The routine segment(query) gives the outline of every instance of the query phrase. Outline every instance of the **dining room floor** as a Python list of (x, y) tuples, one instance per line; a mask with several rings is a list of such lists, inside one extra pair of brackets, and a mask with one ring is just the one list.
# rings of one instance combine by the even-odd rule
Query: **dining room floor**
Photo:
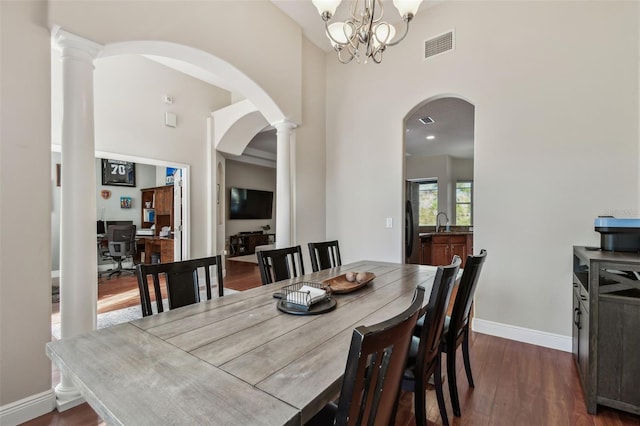
[[(446, 379), (443, 381), (450, 425), (492, 426), (497, 425), (538, 425), (623, 426), (640, 425), (640, 417), (610, 408), (599, 406), (598, 415), (591, 415), (587, 413), (579, 378), (571, 353), (564, 352), (477, 333), (472, 333), (470, 354), (476, 388), (469, 388), (464, 371), (460, 349), (458, 353), (458, 383), (462, 417), (454, 417), (451, 409)], [(101, 279), (98, 286), (98, 314), (140, 304), (136, 276), (125, 276), (111, 280)], [(61, 413), (54, 411), (25, 423), (29, 426), (55, 425), (59, 426), (92, 425), (105, 425), (87, 403)], [(240, 291), (262, 285), (257, 265), (246, 262), (227, 262), (227, 274), (224, 287)], [(413, 394), (402, 392), (395, 425), (402, 426), (415, 426)], [(427, 417), (430, 424), (442, 425), (434, 390), (430, 389), (427, 394)], [(59, 322), (58, 303), (53, 303), (52, 322), (56, 316)]]

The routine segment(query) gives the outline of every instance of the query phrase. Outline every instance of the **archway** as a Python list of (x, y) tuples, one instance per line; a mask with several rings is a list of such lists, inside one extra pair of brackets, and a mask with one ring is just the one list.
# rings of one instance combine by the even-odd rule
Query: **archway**
[(417, 105), (408, 112), (403, 121), (404, 135), (404, 183), (403, 211), (405, 211), (404, 258), (406, 263), (438, 264), (445, 263), (442, 259), (451, 257), (452, 250), (449, 246), (447, 253), (440, 256), (430, 245), (430, 235), (437, 230), (448, 229), (457, 233), (470, 233), (462, 254), (472, 253), (473, 205), (474, 105), (460, 96), (440, 95), (426, 100)]

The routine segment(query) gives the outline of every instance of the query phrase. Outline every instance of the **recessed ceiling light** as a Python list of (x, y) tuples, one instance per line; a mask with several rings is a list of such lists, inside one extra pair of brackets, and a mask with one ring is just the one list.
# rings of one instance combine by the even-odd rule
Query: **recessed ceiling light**
[(435, 139), (435, 136), (433, 135), (430, 135), (426, 136), (427, 141), (428, 140), (432, 140)]
[(432, 117), (428, 116), (426, 116), (422, 118), (417, 119), (421, 122), (421, 123), (426, 125), (427, 124), (434, 123), (435, 121)]

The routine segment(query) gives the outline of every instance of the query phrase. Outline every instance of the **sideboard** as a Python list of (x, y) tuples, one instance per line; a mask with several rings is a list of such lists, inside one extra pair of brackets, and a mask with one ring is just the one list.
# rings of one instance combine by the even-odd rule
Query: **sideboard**
[(588, 412), (592, 414), (596, 413), (598, 404), (615, 408), (640, 415), (640, 317), (640, 253), (631, 253), (603, 251), (597, 248), (573, 246), (573, 354), (582, 384)]

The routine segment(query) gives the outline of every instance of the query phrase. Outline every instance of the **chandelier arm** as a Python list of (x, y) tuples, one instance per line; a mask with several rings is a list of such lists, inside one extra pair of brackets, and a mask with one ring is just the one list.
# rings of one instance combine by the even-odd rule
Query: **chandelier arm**
[[(383, 17), (384, 14), (384, 10), (383, 5), (381, 0), (373, 0), (372, 4), (371, 15), (371, 19), (372, 23), (377, 23), (381, 21)], [(375, 16), (376, 7), (375, 5), (377, 2), (380, 11), (380, 15), (376, 20)]]
[(409, 28), (409, 23), (411, 19), (411, 17), (409, 17), (409, 18), (405, 20), (405, 29), (404, 33), (400, 38), (395, 41), (394, 42), (385, 44), (387, 46), (394, 46), (398, 44), (407, 36)]

